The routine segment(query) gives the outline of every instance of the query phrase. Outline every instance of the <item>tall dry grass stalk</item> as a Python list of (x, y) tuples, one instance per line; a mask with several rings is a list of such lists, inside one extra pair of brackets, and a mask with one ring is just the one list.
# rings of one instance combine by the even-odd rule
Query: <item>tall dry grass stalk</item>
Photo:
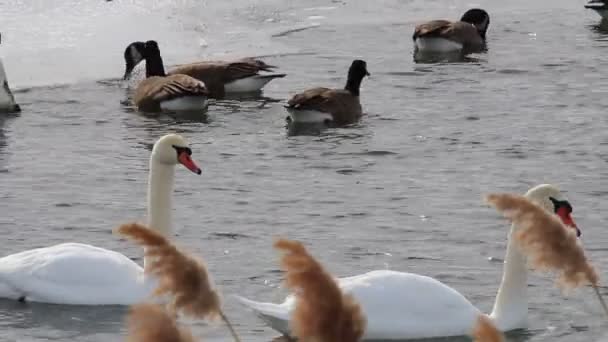
[(155, 275), (158, 279), (158, 286), (155, 292), (157, 296), (168, 295), (173, 299), (169, 306), (169, 310), (173, 313), (181, 312), (192, 317), (202, 319), (213, 319), (219, 317), (225, 322), (235, 340), (240, 341), (232, 325), (221, 309), (221, 303), (219, 295), (212, 287), (207, 270), (203, 263), (197, 259), (181, 251), (162, 235), (138, 223), (123, 224), (117, 229), (118, 233), (131, 239), (145, 248), (146, 259), (151, 261), (146, 265), (146, 273)]
[(490, 318), (484, 314), (481, 314), (478, 318), (477, 322), (472, 333), (472, 336), (475, 342), (503, 342), (504, 338), (503, 334), (497, 329)]
[(166, 311), (162, 306), (153, 304), (140, 304), (131, 307), (127, 320), (129, 328), (127, 342), (194, 342), (195, 340), (189, 330), (178, 326), (173, 316)]
[(364, 333), (366, 325), (366, 320), (360, 306), (350, 294), (343, 294), (335, 280), (314, 257), (310, 255), (300, 242), (282, 239), (275, 241), (274, 247), (284, 252), (281, 263), (286, 273), (286, 284), (293, 292), (296, 297), (296, 306), (292, 318), (292, 328), (300, 341), (311, 342), (351, 342), (360, 341)]
[(486, 197), (487, 202), (491, 204), (507, 218), (511, 220), (518, 228), (515, 233), (515, 238), (524, 254), (528, 257), (529, 264), (534, 268), (541, 271), (555, 271), (558, 275), (557, 284), (562, 290), (571, 289), (589, 284), (593, 287), (604, 310), (608, 316), (608, 308), (599, 291), (599, 278), (595, 269), (588, 260), (582, 247), (577, 242), (577, 238), (574, 230), (565, 226), (559, 218), (522, 196), (510, 194), (491, 194)]

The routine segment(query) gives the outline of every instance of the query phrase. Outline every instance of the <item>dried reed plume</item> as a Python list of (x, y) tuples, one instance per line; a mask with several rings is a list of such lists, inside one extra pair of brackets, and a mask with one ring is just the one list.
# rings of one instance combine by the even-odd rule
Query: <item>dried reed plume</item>
[(484, 314), (481, 314), (478, 318), (477, 322), (472, 333), (472, 336), (475, 342), (503, 342), (504, 338), (503, 334), (497, 329), (490, 318)]
[(131, 239), (144, 247), (147, 260), (152, 260), (146, 266), (146, 272), (155, 275), (159, 283), (154, 295), (170, 295), (173, 299), (169, 306), (170, 311), (174, 314), (181, 312), (189, 316), (201, 319), (213, 319), (219, 317), (226, 323), (235, 340), (240, 341), (235, 331), (221, 309), (220, 297), (212, 287), (207, 270), (203, 263), (197, 259), (181, 251), (162, 235), (138, 223), (123, 224), (117, 229), (118, 233)]
[(577, 238), (574, 230), (565, 226), (558, 217), (549, 213), (541, 207), (522, 196), (510, 194), (491, 194), (486, 197), (487, 201), (518, 227), (515, 237), (522, 251), (528, 258), (530, 265), (540, 271), (554, 271), (558, 273), (557, 285), (562, 289), (571, 289), (588, 284), (593, 287), (604, 309), (608, 315), (608, 309), (598, 290), (599, 280), (596, 271), (586, 257), (583, 249), (577, 242)]
[(194, 338), (189, 330), (178, 326), (173, 316), (170, 314), (161, 306), (153, 304), (140, 304), (131, 307), (127, 321), (129, 329), (127, 340), (129, 342), (195, 342)]
[(275, 242), (274, 247), (285, 252), (281, 262), (282, 266), (286, 272), (286, 284), (294, 293), (296, 297), (296, 307), (292, 317), (293, 331), (300, 341), (311, 342), (351, 342), (360, 341), (364, 333), (366, 325), (366, 319), (359, 305), (351, 295), (342, 293), (335, 280), (314, 257), (310, 255), (302, 244), (296, 241), (280, 239)]

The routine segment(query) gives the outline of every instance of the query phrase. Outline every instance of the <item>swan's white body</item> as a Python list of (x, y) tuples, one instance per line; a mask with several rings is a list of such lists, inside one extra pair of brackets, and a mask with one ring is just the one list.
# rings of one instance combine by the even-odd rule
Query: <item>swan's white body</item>
[(333, 117), (329, 113), (313, 110), (305, 110), (297, 109), (286, 107), (286, 109), (289, 114), (289, 116), (294, 123), (324, 123), (329, 121), (333, 121)]
[(199, 111), (207, 109), (208, 105), (208, 98), (201, 96), (187, 96), (161, 102), (160, 105), (161, 109), (165, 111)]
[[(338, 279), (339, 286), (344, 292), (351, 293), (360, 304), (367, 319), (367, 328), (364, 336), (364, 340), (397, 340), (468, 335), (472, 330), (477, 318), (482, 313), (457, 291), (435, 279), (421, 275), (392, 271), (373, 271), (362, 275)], [(527, 327), (527, 272), (526, 261), (516, 245), (511, 242), (511, 236), (517, 227), (512, 225), (502, 280), (490, 318), (501, 332)], [(283, 303), (279, 304), (257, 302), (239, 297), (243, 304), (249, 307), (269, 325), (274, 329), (286, 335), (290, 335), (289, 322), (290, 314), (295, 306), (295, 299), (291, 294)], [(527, 197), (549, 210), (552, 205), (548, 197), (558, 198), (561, 194), (555, 187), (548, 185), (540, 185), (527, 192)]]
[(463, 49), (463, 45), (457, 42), (443, 38), (437, 37), (418, 37), (415, 41), (416, 47), (419, 52), (438, 53), (445, 53), (461, 51)]
[(1, 58), (0, 61), (0, 112), (8, 112), (19, 111), (18, 106), (15, 101), (14, 97), (8, 85), (7, 79)]
[(0, 296), (4, 298), (17, 299), (22, 298), (27, 301), (62, 304), (77, 304), (97, 305), (110, 304), (127, 305), (141, 301), (149, 295), (155, 286), (155, 282), (144, 276), (142, 268), (124, 255), (113, 251), (84, 244), (74, 243), (66, 243), (58, 245), (30, 250), (11, 255), (0, 259)]
[[(427, 338), (445, 336), (467, 335), (480, 313), (467, 299), (455, 290), (432, 278), (415, 274), (384, 270), (380, 270), (338, 280), (342, 290), (353, 294), (361, 306), (367, 318), (367, 327), (364, 338), (379, 340)], [(290, 333), (288, 323), (291, 312), (295, 306), (295, 297), (291, 295), (281, 304), (259, 303), (241, 300), (247, 305), (254, 309), (256, 313), (275, 329), (286, 335)]]
[[(85, 244), (75, 243), (64, 243), (49, 247), (33, 249), (0, 258), (0, 298), (60, 304), (85, 305), (128, 305), (137, 303), (151, 294), (156, 285), (157, 279), (144, 275), (144, 269), (122, 254), (109, 250)], [(155, 144), (150, 161), (150, 172), (148, 196), (148, 216), (149, 226), (167, 236), (171, 235), (171, 201), (175, 163), (171, 164), (170, 153), (175, 151), (172, 146), (183, 146), (185, 143), (181, 137), (174, 135), (166, 135)]]
[(250, 77), (239, 79), (231, 82), (224, 85), (224, 91), (227, 93), (249, 93), (261, 91), (263, 87), (273, 79), (280, 77), (284, 77), (284, 75), (256, 75)]

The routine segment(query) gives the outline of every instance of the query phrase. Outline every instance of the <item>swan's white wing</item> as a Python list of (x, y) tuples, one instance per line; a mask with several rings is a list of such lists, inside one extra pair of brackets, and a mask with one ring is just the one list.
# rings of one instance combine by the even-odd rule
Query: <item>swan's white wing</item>
[[(468, 300), (455, 290), (432, 278), (414, 274), (382, 270), (351, 277), (339, 279), (340, 287), (346, 292), (352, 293), (361, 305), (368, 321), (364, 338), (368, 340), (385, 339), (407, 339), (466, 335), (470, 332), (477, 317), (480, 313)], [(288, 296), (283, 304), (259, 303), (247, 300), (242, 300), (244, 304), (250, 307), (274, 329), (287, 334), (288, 320), (295, 303), (293, 296)]]
[(66, 243), (49, 247), (34, 249), (7, 256), (0, 259), (0, 297), (16, 299), (22, 297), (29, 301), (63, 304), (71, 304), (94, 305), (113, 304), (128, 305), (139, 301), (149, 295), (154, 285), (144, 281), (142, 268), (125, 256), (116, 252), (84, 244), (72, 243)]
[(368, 321), (365, 337), (377, 339), (400, 339), (466, 335), (470, 332), (477, 317), (480, 313), (467, 299), (454, 289), (432, 278), (415, 274), (382, 270), (367, 273), (362, 275), (340, 279), (340, 285), (345, 291), (352, 293), (362, 306)]

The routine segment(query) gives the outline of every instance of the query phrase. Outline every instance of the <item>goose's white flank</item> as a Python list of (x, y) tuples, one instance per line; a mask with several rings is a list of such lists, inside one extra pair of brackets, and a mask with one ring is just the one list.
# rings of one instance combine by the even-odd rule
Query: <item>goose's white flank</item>
[[(469, 335), (472, 331), (482, 313), (461, 294), (454, 289), (433, 278), (416, 274), (384, 270), (379, 270), (351, 277), (338, 279), (339, 285), (344, 292), (351, 293), (360, 304), (367, 319), (367, 328), (364, 336), (364, 340), (398, 340)], [(526, 292), (527, 284), (527, 273), (526, 260), (513, 240), (514, 232), (518, 229), (517, 225), (512, 225), (508, 243), (502, 281), (498, 291), (493, 310), (489, 317), (499, 330), (506, 331), (526, 327), (527, 323), (528, 304)], [(281, 304), (256, 302), (241, 297), (240, 300), (274, 329), (286, 335), (291, 335), (289, 322), (295, 303), (295, 296), (291, 295)], [(559, 216), (566, 225), (576, 227), (570, 215), (571, 207), (569, 203), (562, 199), (561, 193), (555, 186), (543, 184), (529, 190), (525, 196), (546, 210)]]
[[(81, 243), (64, 243), (58, 245), (30, 250), (0, 258), (0, 297), (17, 300), (61, 304), (88, 305), (130, 305), (141, 301), (150, 295), (157, 284), (156, 279), (145, 275), (143, 268), (124, 255), (113, 251)], [(199, 175), (202, 171), (191, 158), (191, 150), (185, 140), (179, 135), (171, 134), (164, 136), (155, 143), (151, 154), (148, 195), (148, 225), (168, 237), (172, 234), (171, 219), (171, 204), (175, 167), (179, 163)]]

